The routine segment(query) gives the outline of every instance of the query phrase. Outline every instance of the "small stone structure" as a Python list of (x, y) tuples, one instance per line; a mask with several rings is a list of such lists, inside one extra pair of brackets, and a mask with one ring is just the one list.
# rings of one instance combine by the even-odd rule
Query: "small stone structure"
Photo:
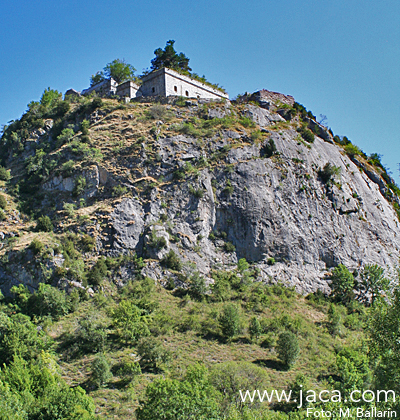
[(100, 96), (108, 96), (115, 95), (117, 91), (117, 89), (118, 83), (112, 78), (108, 79), (106, 79), (99, 83), (89, 88), (82, 91), (80, 95), (87, 95), (93, 92), (95, 92)]
[[(152, 72), (144, 77), (140, 86), (132, 81), (129, 81), (119, 84), (112, 78), (103, 81), (89, 88), (82, 91), (80, 95), (87, 95), (93, 92), (100, 96), (106, 97), (108, 96), (117, 95), (123, 98), (131, 98), (158, 96), (166, 97), (171, 96), (181, 96), (189, 98), (208, 99), (229, 99), (229, 95), (211, 86), (167, 68), (163, 68)], [(71, 88), (66, 94), (71, 92)]]
[(143, 83), (140, 89), (142, 96), (181, 96), (191, 98), (214, 99), (229, 99), (229, 95), (204, 83), (179, 73), (168, 68), (162, 68), (152, 72), (143, 78)]

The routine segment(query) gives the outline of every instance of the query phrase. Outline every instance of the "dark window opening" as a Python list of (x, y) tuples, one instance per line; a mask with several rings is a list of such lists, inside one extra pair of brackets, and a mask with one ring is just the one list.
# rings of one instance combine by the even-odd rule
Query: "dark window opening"
[(186, 96), (188, 97), (189, 96), (189, 92), (187, 90), (186, 92)]
[(152, 91), (154, 94), (155, 91), (155, 87), (152, 87)]
[(174, 86), (174, 91), (177, 92), (178, 90), (177, 91), (177, 86)]

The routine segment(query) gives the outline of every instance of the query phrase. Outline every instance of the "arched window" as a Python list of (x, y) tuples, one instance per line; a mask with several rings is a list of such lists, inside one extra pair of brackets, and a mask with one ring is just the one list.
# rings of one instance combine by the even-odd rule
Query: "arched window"
[(152, 87), (152, 91), (154, 94), (155, 91), (155, 87)]
[(190, 92), (186, 91), (186, 96), (189, 97), (189, 93)]
[(177, 86), (174, 86), (174, 91), (177, 92), (178, 91)]

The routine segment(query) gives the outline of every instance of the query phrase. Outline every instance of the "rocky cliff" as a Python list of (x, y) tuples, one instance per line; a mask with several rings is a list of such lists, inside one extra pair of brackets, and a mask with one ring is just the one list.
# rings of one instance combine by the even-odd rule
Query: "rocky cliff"
[[(211, 282), (212, 270), (228, 270), (242, 258), (253, 264), (260, 281), (285, 283), (304, 293), (321, 289), (329, 291), (326, 275), (331, 268), (341, 263), (352, 269), (358, 269), (366, 264), (376, 263), (392, 271), (397, 264), (400, 244), (397, 187), (376, 158), (368, 157), (345, 139), (335, 137), (291, 97), (266, 91), (261, 91), (233, 102), (184, 101), (180, 98), (163, 99), (163, 103), (138, 102), (122, 105), (115, 100), (103, 100), (92, 106), (89, 99), (75, 99), (63, 116), (40, 131), (31, 130), (21, 142), (20, 152), (4, 161), (13, 176), (7, 188), (9, 203), (23, 203), (21, 208), (48, 215), (54, 225), (54, 232), (40, 234), (33, 229), (34, 224), (17, 212), (20, 222), (14, 224), (11, 210), (6, 210), (6, 219), (0, 223), (3, 241), (0, 286), (6, 293), (12, 285), (22, 282), (35, 288), (40, 281), (80, 285), (85, 274), (80, 275), (65, 256), (65, 238), (72, 233), (76, 238), (92, 238), (96, 248), (79, 251), (87, 273), (100, 256), (116, 256), (133, 252), (144, 259), (143, 273), (164, 284), (183, 284), (191, 272), (198, 271)], [(28, 246), (34, 238), (40, 238), (48, 252), (41, 253), (40, 262)], [(115, 284), (124, 283), (130, 275), (129, 264), (112, 273)], [(45, 151), (40, 169), (32, 169), (40, 150)], [(171, 255), (184, 264), (179, 270), (167, 263)], [(2, 140), (9, 148), (8, 138), (20, 128), (6, 131)], [(87, 135), (81, 130), (84, 118), (90, 123)], [(63, 140), (67, 127), (70, 131), (69, 139)], [(29, 185), (34, 185), (36, 191), (29, 191)]]

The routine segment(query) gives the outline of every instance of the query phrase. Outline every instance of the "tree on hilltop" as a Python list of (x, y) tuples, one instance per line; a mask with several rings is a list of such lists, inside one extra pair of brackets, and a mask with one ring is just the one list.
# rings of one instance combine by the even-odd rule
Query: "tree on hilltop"
[(135, 80), (136, 78), (134, 74), (136, 70), (133, 66), (129, 64), (124, 60), (116, 59), (107, 64), (102, 71), (97, 72), (95, 75), (92, 75), (90, 80), (91, 86), (93, 86), (99, 83), (108, 78), (112, 78), (119, 84), (129, 80)]
[(175, 40), (168, 40), (164, 49), (164, 50), (160, 48), (156, 49), (154, 53), (156, 57), (151, 61), (151, 70), (157, 70), (166, 67), (176, 70), (181, 70), (189, 72), (192, 70), (189, 66), (189, 59), (182, 52), (178, 54), (174, 48)]

